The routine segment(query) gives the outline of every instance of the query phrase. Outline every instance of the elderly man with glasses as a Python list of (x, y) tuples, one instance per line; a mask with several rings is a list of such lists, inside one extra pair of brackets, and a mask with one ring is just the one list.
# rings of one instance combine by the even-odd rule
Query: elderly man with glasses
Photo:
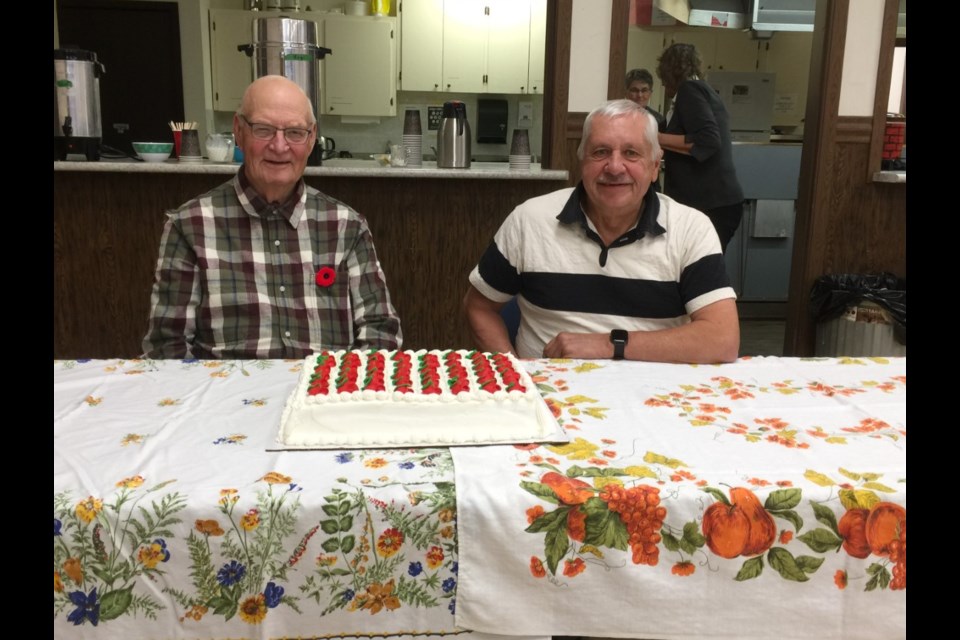
[(168, 213), (162, 236), (151, 300), (152, 312), (143, 345), (145, 357), (218, 359), (299, 358), (322, 349), (399, 348), (401, 341), (400, 327), (365, 219), (351, 208), (306, 185), (302, 177), (318, 133), (311, 102), (297, 84), (278, 76), (265, 76), (249, 85), (233, 123), (237, 146), (244, 151), (244, 162), (233, 179)]

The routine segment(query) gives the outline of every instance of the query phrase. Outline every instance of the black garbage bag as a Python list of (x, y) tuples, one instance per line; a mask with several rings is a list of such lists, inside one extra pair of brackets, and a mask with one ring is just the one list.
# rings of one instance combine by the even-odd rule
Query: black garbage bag
[(854, 306), (861, 301), (871, 301), (887, 311), (894, 322), (895, 337), (902, 344), (906, 345), (906, 280), (889, 273), (878, 274), (837, 274), (821, 276), (815, 281), (811, 293), (811, 312), (817, 322), (827, 322), (839, 317), (850, 307)]

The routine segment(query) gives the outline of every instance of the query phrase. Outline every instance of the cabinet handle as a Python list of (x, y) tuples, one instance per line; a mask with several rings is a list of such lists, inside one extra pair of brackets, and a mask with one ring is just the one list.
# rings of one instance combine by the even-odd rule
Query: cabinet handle
[(525, 87), (521, 86), (520, 91), (522, 93), (524, 93)]
[(439, 88), (439, 84), (436, 84), (435, 82), (434, 88), (437, 89)]
[(452, 87), (451, 86), (450, 84), (447, 84), (447, 88), (448, 90)]
[(535, 85), (533, 88), (533, 92), (535, 93), (537, 92), (537, 88)]

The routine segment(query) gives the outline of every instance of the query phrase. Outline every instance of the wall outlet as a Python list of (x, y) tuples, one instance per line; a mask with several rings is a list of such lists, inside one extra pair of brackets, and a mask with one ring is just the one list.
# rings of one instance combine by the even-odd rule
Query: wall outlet
[(533, 106), (532, 102), (519, 101), (518, 106), (518, 115), (517, 128), (531, 128), (533, 125)]

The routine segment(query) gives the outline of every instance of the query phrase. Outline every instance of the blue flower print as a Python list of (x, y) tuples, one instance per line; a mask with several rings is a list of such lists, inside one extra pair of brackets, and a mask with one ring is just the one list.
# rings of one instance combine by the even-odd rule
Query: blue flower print
[(456, 587), (456, 582), (454, 578), (448, 578), (442, 582), (442, 588), (445, 593), (449, 593)]
[(245, 567), (234, 559), (229, 564), (225, 564), (217, 573), (217, 579), (220, 584), (224, 586), (230, 586), (242, 579), (245, 574)]
[(416, 465), (412, 462), (406, 461), (405, 462), (401, 462), (398, 466), (402, 469), (413, 469)]
[(451, 614), (455, 614), (456, 606), (456, 598), (452, 598), (449, 604), (448, 603), (448, 608)]
[(348, 463), (352, 461), (354, 456), (352, 452), (344, 452), (336, 455), (335, 457), (335, 461), (340, 464), (344, 464)]
[(349, 602), (353, 599), (355, 595), (354, 591), (350, 589), (346, 589), (343, 593), (342, 598), (344, 602)]
[(100, 609), (96, 588), (93, 588), (88, 595), (81, 591), (74, 591), (69, 594), (69, 599), (77, 608), (68, 615), (67, 620), (75, 625), (79, 625), (89, 620), (93, 626), (97, 626), (99, 621)]
[(410, 562), (408, 569), (408, 574), (413, 577), (415, 577), (422, 573), (422, 564), (419, 562)]
[(284, 591), (283, 587), (275, 584), (274, 582), (268, 582), (264, 591), (264, 597), (265, 603), (268, 608), (274, 608), (280, 604)]
[(454, 561), (456, 562), (453, 562), (450, 569), (453, 574), (458, 574), (458, 562)]
[(55, 518), (54, 517), (53, 523), (54, 521), (54, 536), (61, 536), (61, 529), (62, 525), (61, 521)]

